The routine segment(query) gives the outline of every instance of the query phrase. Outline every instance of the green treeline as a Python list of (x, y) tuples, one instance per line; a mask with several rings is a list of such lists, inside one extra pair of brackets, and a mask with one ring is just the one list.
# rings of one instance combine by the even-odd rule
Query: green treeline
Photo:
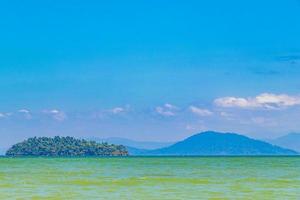
[(97, 143), (93, 141), (89, 141), (82, 139), (76, 139), (72, 137), (61, 137), (57, 136), (53, 138), (45, 137), (36, 137), (30, 138), (22, 142), (18, 143), (14, 145), (6, 152), (6, 156), (14, 156), (12, 157), (21, 156), (31, 156), (62, 157), (85, 156), (128, 156), (128, 151), (124, 146), (105, 143)]

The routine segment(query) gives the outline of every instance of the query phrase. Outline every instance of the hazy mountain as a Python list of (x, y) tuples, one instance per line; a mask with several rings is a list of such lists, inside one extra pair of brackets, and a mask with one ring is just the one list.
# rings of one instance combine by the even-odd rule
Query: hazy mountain
[(132, 149), (136, 149), (136, 150), (140, 149), (150, 150), (166, 147), (171, 145), (175, 143), (173, 142), (160, 142), (142, 141), (136, 141), (128, 139), (115, 137), (110, 137), (112, 138), (99, 139), (101, 138), (89, 138), (89, 140), (92, 140), (98, 142), (106, 142), (111, 144), (115, 144), (122, 145), (129, 147), (132, 147)]
[(276, 145), (287, 148), (294, 150), (298, 152), (300, 152), (300, 133), (290, 133), (290, 134), (274, 139), (266, 140), (269, 142), (275, 145)]
[(275, 146), (265, 142), (249, 138), (248, 137), (232, 133), (205, 132), (198, 134), (194, 135), (180, 142), (174, 144), (168, 147), (145, 152), (144, 151), (144, 155), (294, 155), (298, 153), (294, 151)]
[(5, 155), (6, 152), (8, 148), (0, 148), (0, 156)]
[(147, 155), (148, 151), (150, 151), (152, 150), (140, 149), (128, 146), (126, 146), (127, 152), (128, 150), (129, 155), (133, 156), (146, 155)]

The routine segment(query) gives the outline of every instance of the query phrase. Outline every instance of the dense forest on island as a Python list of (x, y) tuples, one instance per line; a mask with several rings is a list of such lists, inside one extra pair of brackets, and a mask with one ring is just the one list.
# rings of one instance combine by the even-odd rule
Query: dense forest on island
[(82, 139), (76, 139), (72, 137), (63, 137), (55, 136), (54, 138), (44, 137), (36, 137), (30, 138), (22, 142), (18, 143), (14, 145), (6, 151), (6, 156), (10, 156), (14, 157), (19, 156), (30, 156), (61, 157), (87, 156), (127, 156), (128, 152), (125, 146), (105, 143), (98, 143), (94, 141), (89, 141)]

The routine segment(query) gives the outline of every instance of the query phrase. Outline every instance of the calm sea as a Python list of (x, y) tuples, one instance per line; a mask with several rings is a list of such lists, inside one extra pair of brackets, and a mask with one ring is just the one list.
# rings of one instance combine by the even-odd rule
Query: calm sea
[(168, 199), (172, 200), (181, 199), (187, 200), (192, 199), (254, 199), (258, 200), (265, 199), (300, 199), (300, 157), (130, 157), (126, 158), (4, 158), (0, 158), (0, 199), (84, 199), (133, 200), (154, 199), (161, 200)]

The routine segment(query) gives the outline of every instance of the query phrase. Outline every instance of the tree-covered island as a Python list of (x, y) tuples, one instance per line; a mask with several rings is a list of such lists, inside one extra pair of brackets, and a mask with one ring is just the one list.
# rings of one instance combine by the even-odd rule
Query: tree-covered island
[(57, 157), (66, 157), (89, 156), (127, 156), (128, 152), (125, 146), (105, 143), (98, 143), (93, 141), (89, 141), (82, 139), (76, 139), (72, 137), (61, 137), (57, 136), (53, 138), (45, 137), (36, 137), (30, 138), (22, 142), (18, 143), (14, 145), (6, 152), (6, 156), (15, 157), (34, 156)]

